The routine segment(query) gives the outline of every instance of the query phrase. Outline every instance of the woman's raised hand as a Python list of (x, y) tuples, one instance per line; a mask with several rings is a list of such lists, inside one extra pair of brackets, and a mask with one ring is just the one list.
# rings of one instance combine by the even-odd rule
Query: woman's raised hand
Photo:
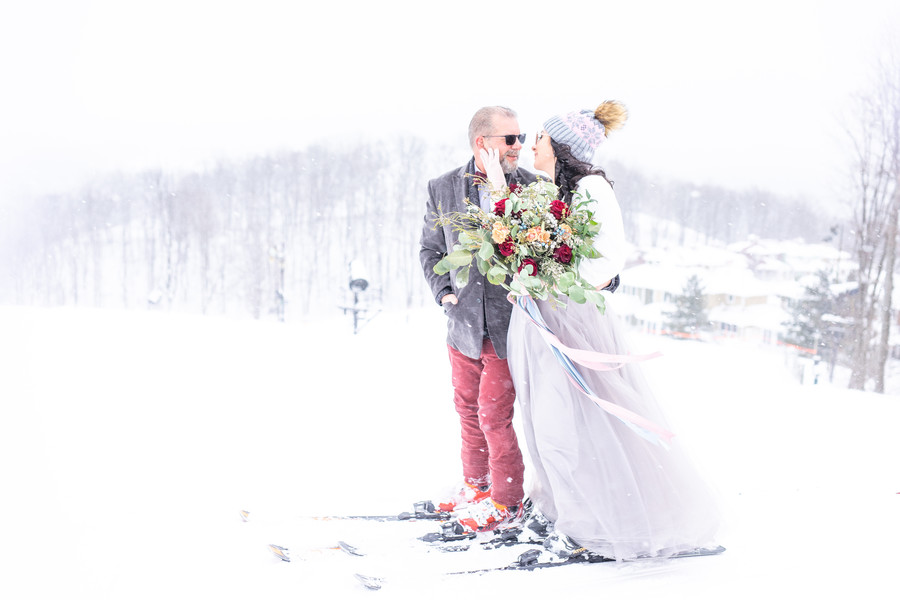
[(491, 148), (483, 148), (479, 150), (484, 169), (493, 190), (502, 190), (506, 185), (506, 180), (500, 162), (500, 156), (498, 150)]

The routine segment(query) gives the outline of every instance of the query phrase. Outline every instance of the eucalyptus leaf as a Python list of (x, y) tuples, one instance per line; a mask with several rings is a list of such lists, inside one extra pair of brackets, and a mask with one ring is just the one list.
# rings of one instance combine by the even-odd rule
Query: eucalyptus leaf
[(462, 267), (457, 273), (455, 278), (458, 287), (463, 287), (467, 284), (469, 280), (470, 266)]
[(488, 271), (487, 276), (488, 281), (493, 284), (498, 285), (504, 282), (506, 277), (506, 270), (502, 267), (498, 266), (494, 266)]
[(577, 285), (574, 285), (568, 289), (567, 294), (570, 299), (579, 304), (583, 304), (585, 301), (585, 289)]
[(470, 245), (479, 241), (478, 237), (475, 236), (470, 232), (466, 230), (460, 230), (458, 236), (458, 240), (461, 245)]
[(587, 301), (593, 304), (599, 308), (601, 312), (605, 312), (605, 299), (604, 295), (600, 292), (596, 290), (585, 290), (584, 294)]
[(433, 270), (436, 274), (441, 275), (446, 274), (455, 267), (446, 260), (447, 259), (442, 259), (433, 266)]
[(509, 289), (518, 295), (524, 295), (528, 293), (527, 289), (524, 287), (518, 279), (513, 279), (509, 285)]
[(576, 283), (576, 275), (572, 272), (565, 272), (558, 280), (557, 285), (560, 290), (564, 293), (572, 286)]
[(471, 263), (472, 255), (468, 250), (456, 250), (446, 256), (444, 260), (448, 261), (454, 267), (462, 267)]
[(548, 289), (544, 286), (540, 285), (540, 280), (536, 280), (538, 285), (529, 288), (529, 293), (533, 298), (541, 300), (547, 300), (549, 296)]
[(481, 259), (486, 261), (490, 259), (494, 254), (494, 248), (492, 244), (486, 241), (484, 241), (481, 246), (478, 255)]
[(535, 278), (523, 277), (523, 275), (520, 271), (516, 277), (519, 283), (526, 289), (530, 290), (541, 283)]

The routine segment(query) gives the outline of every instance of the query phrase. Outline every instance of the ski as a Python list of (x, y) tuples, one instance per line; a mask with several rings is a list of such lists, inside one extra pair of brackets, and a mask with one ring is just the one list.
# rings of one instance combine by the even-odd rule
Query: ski
[(518, 545), (541, 545), (544, 538), (537, 536), (520, 528), (514, 528), (495, 531), (493, 537), (477, 541), (477, 534), (470, 532), (462, 531), (460, 524), (453, 522), (443, 523), (441, 532), (432, 532), (418, 538), (420, 540), (427, 543), (429, 547), (434, 548), (442, 552), (456, 552), (467, 551), (474, 548), (487, 550)]
[[(532, 549), (523, 553), (512, 563), (505, 566), (448, 573), (450, 575), (475, 574), (498, 571), (531, 571), (544, 568), (549, 568), (575, 564), (590, 564), (616, 562), (616, 559), (603, 556), (587, 551), (577, 553), (565, 558), (561, 558), (555, 554), (538, 549)], [(721, 546), (713, 548), (705, 548), (682, 552), (673, 555), (662, 559), (649, 557), (629, 560), (622, 562), (635, 562), (718, 555), (724, 552), (725, 548)]]
[[(359, 549), (343, 541), (338, 541), (337, 545), (318, 548), (312, 548), (304, 551), (307, 552), (318, 552), (328, 550), (340, 550), (352, 556), (366, 556)], [(291, 562), (291, 554), (289, 549), (275, 544), (269, 544), (268, 548), (275, 556), (284, 562)]]
[(267, 546), (271, 552), (278, 558), (284, 562), (291, 562), (290, 553), (288, 549), (281, 546), (271, 544)]
[(368, 576), (357, 573), (353, 576), (368, 589), (377, 590), (382, 587), (383, 579), (378, 577)]
[(451, 513), (444, 512), (436, 510), (432, 502), (428, 501), (422, 501), (414, 504), (414, 510), (393, 515), (345, 515), (317, 516), (309, 517), (315, 520), (323, 521), (338, 520), (364, 520), (385, 522), (430, 520), (445, 521), (452, 518)]
[(449, 552), (465, 551), (471, 548), (491, 549), (522, 544), (541, 545), (549, 533), (551, 527), (550, 522), (534, 511), (534, 507), (530, 500), (525, 500), (523, 516), (514, 528), (509, 526), (494, 530), (492, 538), (476, 542), (477, 534), (466, 529), (457, 521), (445, 521), (440, 524), (441, 531), (429, 533), (419, 539), (442, 551)]

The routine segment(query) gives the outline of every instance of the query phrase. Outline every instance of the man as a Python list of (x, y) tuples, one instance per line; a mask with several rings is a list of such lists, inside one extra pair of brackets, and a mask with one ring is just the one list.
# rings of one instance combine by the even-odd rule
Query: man
[(469, 141), (474, 155), (467, 164), (430, 181), (428, 185), (429, 196), (421, 240), (420, 258), (426, 279), (437, 302), (444, 308), (448, 321), (448, 342), (455, 404), (461, 423), (464, 486), (454, 497), (439, 506), (441, 510), (452, 511), (467, 510), (458, 519), (467, 530), (486, 531), (522, 515), (524, 464), (512, 422), (515, 393), (506, 360), (506, 339), (512, 306), (503, 287), (491, 284), (475, 269), (471, 269), (468, 282), (463, 288), (457, 285), (454, 272), (438, 276), (432, 269), (457, 242), (457, 234), (450, 225), (436, 226), (434, 217), (440, 213), (465, 212), (465, 199), (490, 210), (490, 195), (480, 152), (490, 149), (497, 150), (508, 183), (526, 185), (536, 180), (535, 175), (516, 167), (523, 140), (515, 112), (505, 107), (492, 106), (477, 110), (469, 125)]

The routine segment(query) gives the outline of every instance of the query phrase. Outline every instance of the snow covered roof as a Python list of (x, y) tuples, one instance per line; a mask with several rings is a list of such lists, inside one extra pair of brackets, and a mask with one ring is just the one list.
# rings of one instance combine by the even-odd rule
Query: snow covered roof
[(805, 286), (799, 282), (795, 281), (783, 281), (779, 282), (772, 282), (769, 284), (772, 295), (781, 298), (786, 298), (798, 300), (804, 297), (805, 291)]
[(705, 274), (700, 274), (700, 278), (706, 294), (725, 294), (743, 297), (769, 296), (772, 292), (772, 286), (757, 279), (753, 272), (746, 269), (717, 269)]
[(719, 306), (709, 311), (709, 321), (732, 324), (743, 328), (752, 327), (774, 331), (783, 329), (783, 323), (790, 320), (790, 315), (778, 306), (767, 304), (760, 304), (743, 307), (731, 306)]
[(706, 268), (721, 267), (732, 267), (743, 268), (747, 266), (747, 259), (739, 254), (723, 249), (710, 246), (682, 246), (673, 245), (642, 249), (641, 256), (644, 262), (671, 265), (678, 265), (684, 267)]
[(698, 277), (706, 295), (726, 294), (743, 297), (765, 296), (773, 294), (772, 285), (761, 281), (747, 268), (727, 267), (703, 269), (694, 267), (645, 263), (631, 268), (625, 269), (622, 274), (622, 285), (677, 294), (681, 294), (689, 278), (694, 275)]
[(763, 260), (756, 268), (757, 271), (764, 271), (785, 273), (793, 271), (792, 267), (783, 261), (770, 257)]
[(637, 319), (648, 322), (656, 322), (660, 323), (666, 320), (665, 313), (674, 311), (674, 306), (669, 303), (657, 302), (640, 306), (635, 312), (634, 315)]
[(643, 305), (639, 298), (632, 295), (620, 293), (615, 293), (606, 296), (607, 304), (620, 316), (626, 316), (635, 314)]
[(827, 244), (807, 243), (799, 239), (795, 240), (777, 240), (752, 238), (747, 240), (730, 244), (726, 247), (730, 251), (743, 254), (762, 260), (768, 257), (774, 257), (791, 265), (795, 261), (801, 261), (805, 263), (817, 260), (829, 264), (839, 260), (843, 261), (851, 259), (849, 252), (839, 250)]
[(670, 265), (663, 265), (655, 263), (645, 263), (623, 270), (620, 283), (624, 286), (632, 286), (640, 288), (658, 290), (677, 294), (681, 293), (690, 276), (697, 273), (697, 269)]

